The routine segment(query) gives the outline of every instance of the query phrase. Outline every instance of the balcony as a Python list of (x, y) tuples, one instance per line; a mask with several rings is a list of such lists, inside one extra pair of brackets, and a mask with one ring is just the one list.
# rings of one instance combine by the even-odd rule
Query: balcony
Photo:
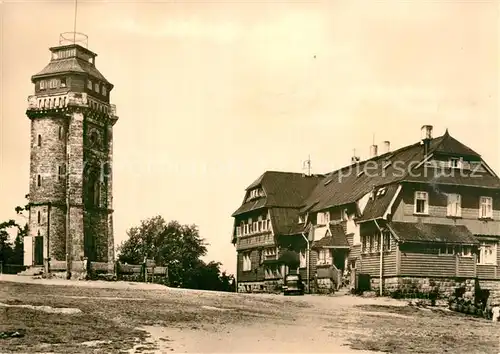
[(58, 94), (47, 96), (42, 96), (32, 95), (28, 97), (28, 106), (27, 110), (31, 112), (54, 110), (60, 110), (70, 107), (76, 107), (89, 108), (96, 112), (108, 115), (110, 118), (117, 119), (116, 114), (116, 105), (104, 103), (89, 96), (85, 93), (68, 92), (66, 93)]

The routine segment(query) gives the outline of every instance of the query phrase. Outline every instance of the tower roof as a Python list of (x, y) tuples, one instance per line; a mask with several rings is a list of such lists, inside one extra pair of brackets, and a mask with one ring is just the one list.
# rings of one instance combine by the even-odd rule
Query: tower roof
[(95, 66), (95, 62), (94, 61), (97, 54), (77, 44), (70, 44), (50, 48), (52, 55), (51, 61), (39, 72), (32, 76), (32, 82), (36, 79), (56, 74), (69, 73), (75, 73), (86, 74), (94, 78), (96, 78), (110, 85), (110, 90), (113, 86), (99, 71)]

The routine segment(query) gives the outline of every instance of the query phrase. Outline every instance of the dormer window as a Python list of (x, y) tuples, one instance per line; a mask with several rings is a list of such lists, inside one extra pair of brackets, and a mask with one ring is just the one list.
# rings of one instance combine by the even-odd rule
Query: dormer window
[(318, 212), (317, 217), (317, 224), (320, 225), (325, 225), (329, 223), (330, 221), (330, 213), (328, 212)]
[(258, 188), (254, 189), (249, 192), (248, 200), (254, 199), (260, 197), (262, 195), (262, 191)]
[(383, 187), (379, 189), (376, 194), (377, 197), (382, 196), (386, 194), (386, 187)]
[(428, 193), (424, 191), (417, 191), (415, 192), (414, 207), (414, 213), (417, 214), (428, 214), (429, 202), (429, 200)]
[(449, 167), (454, 168), (461, 169), (462, 167), (462, 159), (456, 158), (451, 158), (449, 161)]
[(479, 218), (491, 218), (493, 217), (492, 208), (493, 203), (491, 197), (482, 196), (480, 197)]

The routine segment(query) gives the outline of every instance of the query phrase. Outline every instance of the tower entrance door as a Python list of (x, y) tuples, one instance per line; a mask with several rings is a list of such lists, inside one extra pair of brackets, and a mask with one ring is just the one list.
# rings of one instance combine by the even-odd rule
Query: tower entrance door
[(37, 266), (43, 265), (43, 236), (35, 236), (35, 240), (34, 257), (34, 265)]

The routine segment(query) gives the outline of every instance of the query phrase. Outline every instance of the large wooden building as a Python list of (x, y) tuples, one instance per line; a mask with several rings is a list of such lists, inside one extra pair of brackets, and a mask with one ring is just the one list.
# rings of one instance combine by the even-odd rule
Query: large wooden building
[(346, 273), (369, 274), (372, 289), (388, 292), (409, 287), (424, 289), (432, 284), (445, 292), (451, 291), (457, 286), (478, 280), (483, 288), (500, 290), (500, 251), (498, 245), (500, 238), (500, 180), (480, 155), (451, 136), (448, 131), (434, 139), (432, 135), (432, 126), (423, 126), (422, 140), (391, 152), (389, 142), (384, 143), (384, 151), (378, 155), (376, 145), (371, 146), (371, 157), (363, 162), (354, 156), (350, 165), (325, 175), (310, 176), (296, 173), (267, 172), (248, 187), (243, 204), (233, 215), (235, 221), (232, 239), (238, 253), (237, 278), (239, 291), (271, 291), (279, 287), (283, 276), (288, 270), (279, 261), (279, 255), (286, 249), (294, 249), (300, 256), (300, 272), (310, 290), (319, 292), (339, 287)]

